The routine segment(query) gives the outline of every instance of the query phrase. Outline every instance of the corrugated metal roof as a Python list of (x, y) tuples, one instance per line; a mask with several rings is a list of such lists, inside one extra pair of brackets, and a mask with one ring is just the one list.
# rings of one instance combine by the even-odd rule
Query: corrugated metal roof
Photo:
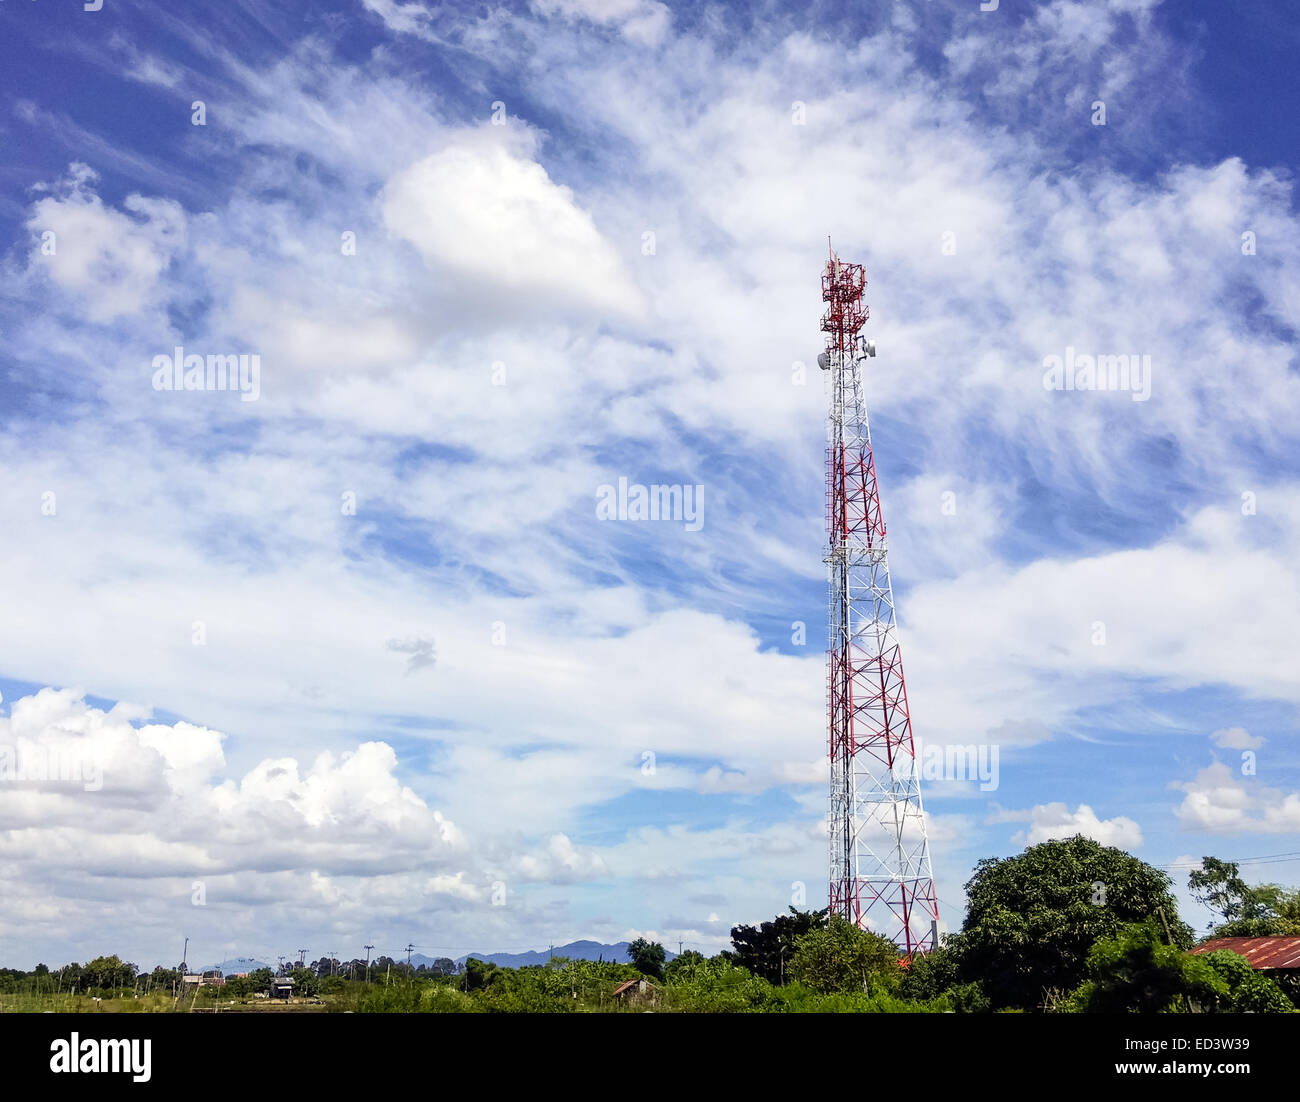
[(1300, 969), (1300, 936), (1281, 937), (1232, 937), (1213, 939), (1190, 950), (1196, 954), (1219, 950), (1228, 950), (1245, 957), (1255, 969)]

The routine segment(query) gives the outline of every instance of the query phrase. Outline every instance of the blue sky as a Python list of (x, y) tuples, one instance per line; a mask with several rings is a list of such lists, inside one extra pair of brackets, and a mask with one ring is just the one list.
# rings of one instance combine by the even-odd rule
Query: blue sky
[[(114, 950), (152, 964), (182, 929), (209, 959), (385, 941), (462, 952), (649, 935), (715, 952), (734, 925), (825, 894), (823, 392), (816, 366), (824, 242), (867, 266), (876, 358), (867, 379), (914, 727), (924, 744), (997, 748), (997, 789), (942, 775), (925, 789), (942, 917), (954, 929), (974, 861), (1079, 830), (1185, 874), (1196, 857), (1292, 854), (1300, 825), (1297, 730), (1300, 508), (1295, 329), (1300, 308), (1293, 23), (1266, 3), (918, 3), (700, 8), (639, 0), (553, 0), (472, 10), (384, 0), (173, 11), (113, 0), (96, 12), (36, 2), (3, 5), (0, 189), (0, 459), (4, 510), (0, 741), (22, 759), (93, 764), (101, 786), (14, 777), (0, 792), (0, 956), (16, 965)], [(186, 352), (259, 357), (257, 396), (154, 389), (154, 357)], [(1068, 353), (1150, 357), (1150, 392), (1044, 389), (1045, 363)], [(701, 523), (599, 519), (601, 485), (700, 486)], [(1300, 861), (1243, 866), (1270, 881), (1300, 880)]]

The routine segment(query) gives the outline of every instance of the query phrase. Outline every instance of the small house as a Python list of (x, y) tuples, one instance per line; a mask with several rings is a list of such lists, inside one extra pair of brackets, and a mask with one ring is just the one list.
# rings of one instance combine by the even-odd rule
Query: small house
[(613, 993), (613, 998), (628, 1001), (651, 1001), (657, 996), (657, 992), (653, 984), (649, 980), (642, 978), (628, 980), (616, 987)]
[(286, 975), (277, 975), (272, 978), (270, 985), (269, 994), (271, 998), (289, 999), (292, 995), (293, 987), (293, 979)]

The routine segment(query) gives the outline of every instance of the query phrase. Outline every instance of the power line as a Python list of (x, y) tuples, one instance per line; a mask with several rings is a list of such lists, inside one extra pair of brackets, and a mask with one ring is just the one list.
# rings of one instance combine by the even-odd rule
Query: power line
[[(1230, 859), (1221, 859), (1233, 864), (1286, 863), (1291, 861), (1300, 860), (1300, 850), (1287, 853)], [(1199, 868), (1203, 862), (1197, 861), (1191, 862), (1181, 862), (1158, 865), (1154, 867), (1165, 869), (1192, 869)]]

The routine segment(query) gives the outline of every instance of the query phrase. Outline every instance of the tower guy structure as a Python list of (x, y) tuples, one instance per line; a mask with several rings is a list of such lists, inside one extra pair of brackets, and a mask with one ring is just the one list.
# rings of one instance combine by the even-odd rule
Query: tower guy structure
[(882, 515), (863, 387), (863, 366), (876, 347), (859, 333), (870, 314), (864, 300), (866, 281), (863, 265), (842, 263), (832, 250), (822, 277), (822, 299), (828, 304), (820, 326), (826, 335), (826, 351), (817, 358), (830, 380), (829, 444), (827, 454), (829, 609), (828, 691), (830, 778), (829, 817), (830, 838), (829, 911), (893, 939), (908, 957), (936, 947), (938, 913), (887, 558), (886, 528)]

